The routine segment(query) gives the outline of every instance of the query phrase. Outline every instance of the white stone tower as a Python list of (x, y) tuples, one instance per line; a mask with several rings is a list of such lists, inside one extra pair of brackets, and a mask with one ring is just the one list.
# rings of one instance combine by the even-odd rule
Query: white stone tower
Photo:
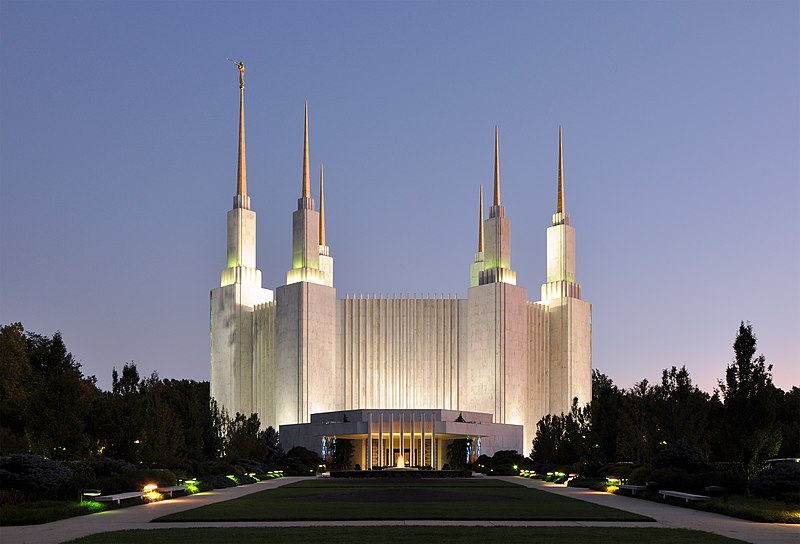
[[(324, 224), (320, 212), (315, 211), (310, 189), (308, 106), (306, 101), (305, 110), (302, 191), (297, 210), (292, 214), (293, 242), (292, 267), (287, 274), (287, 285), (276, 288), (276, 425), (310, 422), (310, 414), (340, 409), (344, 396), (341, 385), (341, 374), (336, 367), (336, 292), (333, 286), (333, 260), (326, 244)], [(321, 177), (321, 190), (324, 190), (324, 182)]]
[(516, 285), (516, 274), (511, 268), (510, 239), (510, 224), (500, 199), (499, 133), (495, 127), (494, 187), (493, 204), (489, 211), (489, 218), (483, 221), (485, 235), (484, 268), (478, 272), (478, 284), (468, 289), (467, 314), (467, 361), (465, 390), (459, 397), (461, 405), (477, 411), (492, 413), (497, 423), (525, 424), (527, 385), (527, 329), (526, 290)]
[(558, 192), (556, 213), (552, 217), (552, 225), (547, 230), (547, 282), (541, 286), (542, 303), (549, 308), (550, 318), (549, 357), (550, 361), (549, 378), (550, 403), (549, 412), (557, 414), (569, 412), (573, 398), (578, 398), (579, 407), (591, 401), (591, 346), (592, 330), (591, 317), (592, 305), (581, 299), (581, 287), (575, 280), (575, 229), (571, 226), (564, 199), (563, 143), (561, 126), (559, 128)]
[(237, 191), (233, 201), (233, 207), (227, 214), (227, 268), (222, 270), (220, 287), (212, 290), (210, 300), (211, 383), (211, 396), (218, 404), (232, 415), (238, 412), (248, 415), (253, 411), (252, 383), (253, 367), (253, 309), (255, 305), (273, 300), (273, 292), (262, 287), (261, 271), (256, 268), (256, 213), (250, 209), (250, 199), (247, 195), (244, 113), (244, 63), (237, 63), (240, 73), (239, 135), (238, 158)]

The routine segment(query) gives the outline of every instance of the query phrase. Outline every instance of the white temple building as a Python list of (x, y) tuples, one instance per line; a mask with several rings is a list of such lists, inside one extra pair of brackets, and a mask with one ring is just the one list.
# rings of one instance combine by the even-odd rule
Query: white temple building
[(301, 193), (293, 219), (292, 265), (284, 284), (273, 290), (263, 288), (260, 270), (256, 267), (256, 217), (247, 195), (244, 114), (244, 77), (240, 79), (238, 186), (227, 219), (227, 268), (222, 270), (220, 286), (211, 291), (211, 396), (229, 413), (258, 414), (263, 427), (279, 428), (284, 449), (299, 445), (320, 453), (338, 437), (355, 440), (355, 462), (366, 468), (398, 464), (443, 466), (448, 441), (468, 437), (471, 456), (511, 449), (528, 454), (538, 421), (547, 414), (569, 412), (574, 397), (582, 405), (591, 400), (592, 304), (583, 300), (575, 274), (575, 232), (565, 208), (562, 135), (560, 128), (556, 210), (547, 231), (547, 269), (540, 300), (532, 303), (511, 266), (510, 223), (500, 197), (499, 143), (496, 129), (492, 205), (485, 211), (481, 189), (477, 250), (470, 268), (467, 298), (357, 295), (337, 299), (331, 253), (325, 231), (324, 180), (320, 169), (318, 210), (311, 195), (308, 118), (306, 103)]

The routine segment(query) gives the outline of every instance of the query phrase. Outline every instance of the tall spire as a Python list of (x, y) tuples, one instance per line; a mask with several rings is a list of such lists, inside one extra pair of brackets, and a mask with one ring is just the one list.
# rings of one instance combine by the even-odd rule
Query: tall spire
[(238, 207), (249, 208), (247, 195), (246, 172), (246, 156), (245, 135), (244, 112), (244, 62), (229, 59), (236, 65), (239, 71), (240, 91), (239, 126), (238, 159), (237, 182), (237, 190), (234, 207)]
[(562, 128), (559, 124), (559, 142), (558, 185), (557, 208), (557, 213), (564, 213), (564, 185), (563, 162)]
[(483, 191), (481, 183), (479, 193), (479, 225), (478, 248), (478, 252), (484, 252), (484, 236), (483, 213)]
[(302, 198), (311, 198), (310, 181), (309, 152), (308, 123), (308, 102), (306, 99), (305, 104), (304, 138), (303, 167), (303, 173)]
[(496, 124), (495, 131), (495, 151), (494, 174), (494, 206), (500, 206), (500, 179), (499, 156), (499, 141), (498, 128)]
[(319, 218), (319, 246), (326, 246), (325, 214), (324, 193), (324, 167), (321, 163), (320, 167), (319, 190), (320, 205)]

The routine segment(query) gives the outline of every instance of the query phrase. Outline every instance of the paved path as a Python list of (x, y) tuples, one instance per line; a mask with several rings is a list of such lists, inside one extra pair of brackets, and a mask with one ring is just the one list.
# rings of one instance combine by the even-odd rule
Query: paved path
[(635, 498), (584, 489), (544, 483), (540, 480), (511, 477), (501, 477), (501, 479), (561, 495), (650, 517), (658, 522), (649, 525), (672, 528), (684, 528), (705, 531), (748, 542), (760, 544), (800, 544), (800, 525), (753, 522), (713, 513)]
[[(493, 521), (479, 520), (469, 521), (429, 520), (264, 522), (208, 522), (201, 525), (212, 527), (275, 527), (408, 525), (429, 526), (452, 526), (457, 525), (480, 526), (519, 526), (542, 527), (564, 526), (685, 528), (713, 532), (729, 537), (760, 544), (798, 544), (800, 540), (800, 528), (796, 525), (764, 524), (642, 500), (575, 488), (546, 484), (540, 481), (513, 477), (502, 477), (498, 479), (652, 517), (657, 522), (530, 521)], [(0, 527), (0, 543), (5, 544), (56, 544), (96, 533), (129, 529), (152, 529), (197, 527), (198, 523), (149, 523), (153, 519), (169, 514), (239, 497), (288, 484), (305, 478), (286, 478), (203, 493), (164, 501), (62, 520), (42, 525), (11, 527)]]

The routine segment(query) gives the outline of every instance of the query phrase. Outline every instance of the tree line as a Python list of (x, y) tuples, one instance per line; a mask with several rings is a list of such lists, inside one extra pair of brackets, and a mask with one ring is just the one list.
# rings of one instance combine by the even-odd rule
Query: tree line
[(796, 385), (788, 392), (774, 386), (771, 375), (772, 365), (767, 365), (764, 355), (756, 355), (756, 337), (750, 324), (741, 323), (733, 345), (734, 357), (713, 394), (706, 393), (693, 384), (686, 367), (664, 369), (660, 383), (651, 384), (645, 378), (627, 390), (617, 387), (608, 376), (594, 369), (592, 380), (592, 402), (582, 407), (575, 402), (569, 414), (549, 415), (539, 421), (530, 457), (537, 462), (564, 465), (579, 463), (586, 467), (621, 461), (647, 465), (665, 448), (688, 448), (698, 453), (705, 462), (725, 462), (739, 464), (748, 478), (763, 467), (765, 459), (779, 457), (800, 457), (800, 389)]
[[(24, 330), (19, 322), (0, 327), (0, 453), (28, 452), (59, 460), (100, 458), (121, 459), (140, 466), (177, 468), (195, 472), (199, 464), (248, 459), (268, 464), (284, 460), (278, 433), (272, 427), (262, 431), (258, 415), (226, 414), (211, 401), (208, 382), (162, 379), (156, 373), (143, 378), (132, 361), (113, 371), (111, 392), (98, 389), (95, 376), (84, 376), (79, 363), (69, 353), (59, 332), (50, 337)], [(683, 443), (697, 451), (707, 461), (739, 462), (748, 475), (757, 471), (768, 457), (800, 457), (800, 387), (786, 392), (772, 385), (771, 370), (763, 355), (756, 356), (756, 338), (751, 325), (741, 323), (734, 345), (734, 359), (712, 395), (695, 387), (685, 367), (664, 370), (660, 384), (642, 380), (629, 389), (618, 388), (605, 374), (593, 371), (593, 401), (585, 406), (574, 405), (569, 414), (549, 415), (539, 421), (530, 456), (536, 462), (563, 465), (582, 463), (585, 467), (622, 460), (647, 465), (663, 448)]]
[(26, 331), (20, 322), (0, 327), (0, 453), (33, 453), (57, 460), (104, 458), (125, 460), (138, 466), (179, 468), (193, 473), (199, 464), (250, 459), (268, 464), (282, 458), (278, 433), (270, 427), (263, 431), (257, 415), (228, 414), (211, 401), (209, 383), (189, 380), (162, 379), (155, 373), (148, 377), (141, 377), (134, 362), (124, 364), (120, 371), (112, 370), (112, 391), (104, 391), (97, 387), (95, 376), (83, 376), (80, 365), (68, 351), (59, 332), (50, 337)]

